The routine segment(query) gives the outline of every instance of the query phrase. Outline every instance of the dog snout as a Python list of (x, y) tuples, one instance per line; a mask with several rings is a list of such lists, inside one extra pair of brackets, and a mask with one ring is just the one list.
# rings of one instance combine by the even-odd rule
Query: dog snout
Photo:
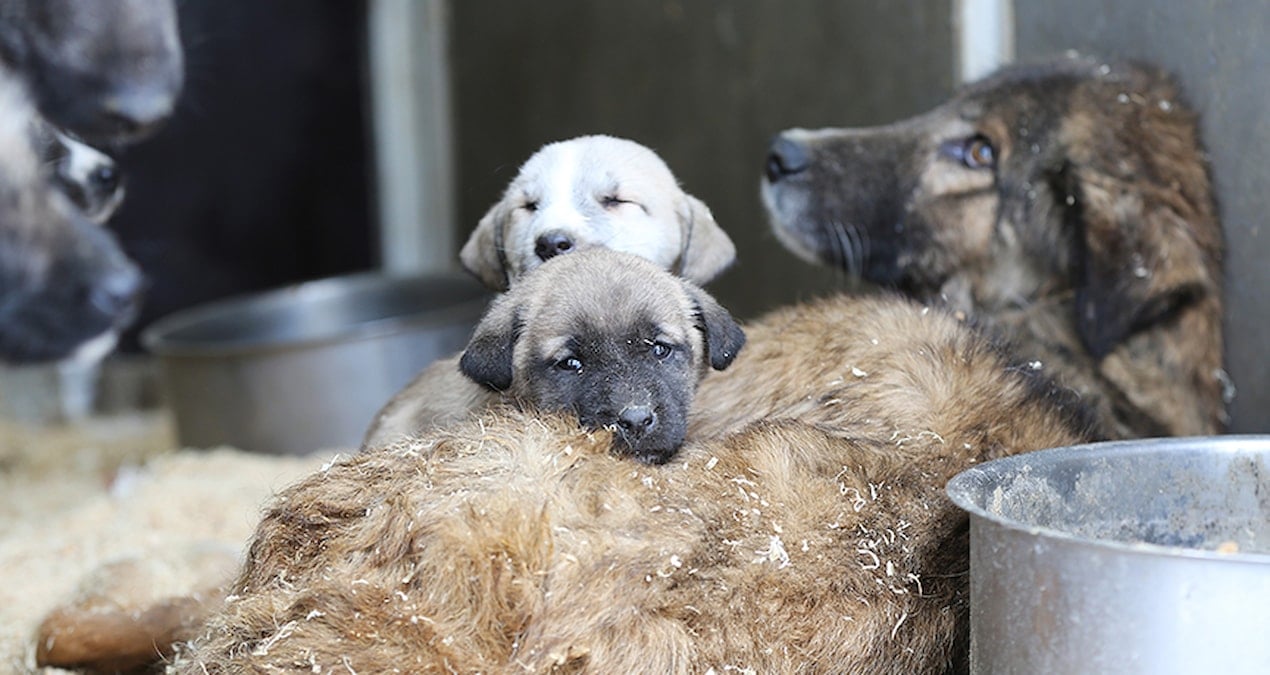
[(130, 316), (139, 303), (144, 286), (144, 277), (136, 267), (129, 264), (108, 271), (89, 288), (87, 298), (92, 307), (104, 315), (110, 317)]
[(618, 415), (617, 423), (624, 435), (633, 440), (641, 437), (652, 431), (657, 425), (657, 414), (650, 406), (627, 406)]
[(540, 260), (545, 261), (560, 254), (567, 253), (575, 248), (575, 242), (566, 232), (554, 230), (542, 234), (535, 240), (535, 253)]
[(770, 145), (765, 167), (766, 176), (769, 182), (775, 183), (786, 177), (803, 172), (809, 167), (811, 162), (809, 153), (805, 146), (783, 135), (776, 137)]

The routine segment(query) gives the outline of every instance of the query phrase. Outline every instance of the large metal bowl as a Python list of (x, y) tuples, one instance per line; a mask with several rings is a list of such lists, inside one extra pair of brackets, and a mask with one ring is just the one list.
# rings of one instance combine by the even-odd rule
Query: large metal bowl
[(1216, 673), (1223, 675), (1270, 672), (1270, 436), (1230, 436), (1104, 443), (1047, 450), (988, 462), (954, 477), (946, 489), (955, 503), (971, 514), (971, 666), (976, 673)]
[(359, 274), (310, 282), (242, 298), (220, 301), (179, 312), (150, 325), (141, 336), (146, 347), (159, 357), (165, 393), (174, 412), (179, 442), (190, 447), (230, 445), (251, 451), (275, 454), (302, 454), (326, 448), (356, 448), (376, 409), (434, 359), (457, 352), (465, 345), (489, 298), (488, 292), (470, 277), (455, 275), (405, 277)]

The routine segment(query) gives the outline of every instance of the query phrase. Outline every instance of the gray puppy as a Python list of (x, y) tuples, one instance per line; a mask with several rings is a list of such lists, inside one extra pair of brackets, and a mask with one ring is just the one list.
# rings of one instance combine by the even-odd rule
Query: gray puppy
[(385, 445), (406, 430), (422, 431), (505, 401), (523, 406), (575, 413), (584, 427), (613, 429), (618, 452), (651, 463), (661, 463), (673, 456), (685, 439), (688, 412), (699, 380), (711, 368), (719, 371), (729, 366), (745, 342), (745, 335), (730, 314), (703, 290), (640, 257), (600, 248), (549, 259), (492, 302), (461, 357), (442, 360), (425, 370), (383, 408), (363, 447)]

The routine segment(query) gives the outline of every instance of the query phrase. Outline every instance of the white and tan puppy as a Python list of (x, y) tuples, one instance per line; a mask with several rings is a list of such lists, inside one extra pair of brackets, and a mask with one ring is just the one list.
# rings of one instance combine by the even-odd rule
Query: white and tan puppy
[[(688, 413), (699, 379), (710, 369), (723, 370), (735, 359), (746, 337), (729, 313), (701, 289), (640, 257), (601, 248), (553, 258), (527, 275), (490, 305), (462, 356), (435, 363), (383, 409), (380, 429), (411, 429), (417, 434), (504, 402), (539, 410), (572, 412), (586, 428), (614, 430), (615, 452), (652, 463), (666, 462), (685, 441)], [(373, 446), (392, 440), (371, 438), (366, 445)]]
[(710, 281), (735, 260), (735, 247), (725, 232), (718, 226), (706, 205), (682, 190), (670, 170), (655, 152), (633, 141), (598, 134), (547, 144), (525, 162), (499, 201), (490, 208), (460, 252), (462, 265), (493, 289), (505, 290), (521, 276), (557, 254), (593, 248), (605, 248), (640, 256), (669, 271), (701, 285)]

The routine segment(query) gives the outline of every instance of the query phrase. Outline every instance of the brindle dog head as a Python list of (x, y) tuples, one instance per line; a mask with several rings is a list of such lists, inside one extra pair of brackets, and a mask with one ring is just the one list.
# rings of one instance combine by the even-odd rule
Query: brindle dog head
[(460, 370), (470, 379), (540, 409), (574, 412), (585, 427), (613, 429), (621, 452), (653, 464), (668, 461), (684, 442), (689, 408), (699, 379), (711, 368), (721, 370), (729, 366), (744, 343), (744, 333), (725, 309), (705, 292), (639, 256), (602, 249), (591, 249), (548, 259), (491, 304), (460, 360)]
[(57, 126), (95, 142), (115, 142), (131, 140), (146, 133), (171, 114), (183, 83), (183, 58), (173, 0), (0, 0), (0, 59), (25, 80), (42, 114)]
[(1073, 333), (1074, 348), (1098, 363), (1119, 350), (1130, 366), (1099, 365), (1140, 408), (1152, 408), (1142, 388), (1161, 375), (1165, 386), (1203, 392), (1197, 409), (1176, 414), (1199, 424), (1169, 428), (1170, 413), (1156, 409), (1138, 432), (1216, 431), (1222, 412), (1219, 392), (1222, 236), (1194, 117), (1169, 77), (1150, 67), (1070, 58), (1047, 64), (1007, 69), (958, 93), (952, 100), (923, 115), (882, 127), (854, 129), (788, 130), (773, 140), (761, 192), (778, 237), (799, 256), (839, 267), (922, 300), (951, 306), (989, 323), (1010, 312), (1053, 300), (1067, 313), (1055, 320)]

